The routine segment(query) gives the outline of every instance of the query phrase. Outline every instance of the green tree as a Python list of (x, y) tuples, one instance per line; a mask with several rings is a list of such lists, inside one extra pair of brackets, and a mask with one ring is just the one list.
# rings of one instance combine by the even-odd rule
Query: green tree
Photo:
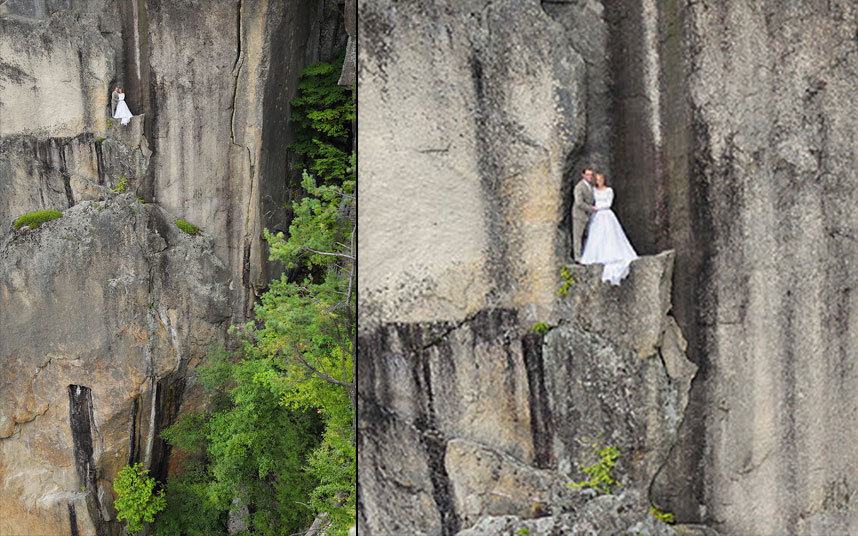
[(294, 128), (295, 140), (288, 148), (298, 156), (297, 169), (305, 168), (325, 183), (334, 181), (341, 183), (347, 178), (349, 163), (349, 145), (351, 134), (351, 124), (355, 118), (354, 91), (337, 85), (342, 68), (344, 56), (331, 63), (323, 62), (314, 63), (303, 70), (298, 87), (299, 95), (291, 101), (291, 118)]
[(163, 489), (154, 493), (156, 482), (154, 478), (148, 476), (148, 470), (143, 470), (141, 462), (131, 466), (125, 466), (120, 470), (114, 483), (114, 488), (118, 496), (114, 503), (117, 513), (117, 520), (126, 520), (128, 533), (138, 532), (144, 528), (143, 522), (153, 522), (156, 514), (165, 508), (166, 502)]
[(273, 282), (256, 309), (256, 323), (247, 323), (243, 332), (255, 351), (270, 358), (276, 369), (257, 376), (256, 380), (278, 394), (282, 405), (296, 409), (315, 409), (324, 419), (325, 431), (321, 445), (310, 455), (310, 471), (319, 482), (311, 495), (311, 502), (317, 514), (327, 514), (330, 536), (345, 534), (355, 519), (355, 410), (356, 404), (354, 347), (356, 334), (355, 317), (355, 223), (352, 217), (355, 202), (354, 157), (348, 171), (351, 177), (340, 185), (317, 185), (313, 176), (305, 172), (303, 185), (309, 195), (294, 204), (294, 216), (288, 236), (264, 232), (270, 247), (271, 259), (279, 261), (287, 268), (303, 267), (308, 273), (301, 282), (290, 281), (286, 275)]
[(209, 365), (200, 372), (201, 381), (212, 393), (212, 410), (205, 414), (188, 414), (163, 432), (161, 436), (181, 451), (198, 457), (191, 467), (170, 479), (168, 486), (169, 506), (156, 528), (157, 536), (222, 533), (234, 498), (251, 510), (248, 526), (256, 534), (275, 536), (292, 534), (309, 524), (313, 513), (308, 498), (317, 481), (307, 468), (309, 453), (319, 445), (322, 428), (320, 416), (315, 411), (298, 410), (280, 405), (280, 396), (254, 378), (276, 372), (271, 361), (248, 345), (238, 360), (223, 350), (211, 352)]

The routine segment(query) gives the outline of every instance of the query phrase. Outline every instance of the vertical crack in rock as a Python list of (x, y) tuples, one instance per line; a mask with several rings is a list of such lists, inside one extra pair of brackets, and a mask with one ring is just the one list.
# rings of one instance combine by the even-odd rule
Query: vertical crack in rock
[[(412, 326), (403, 338), (411, 343), (415, 358), (412, 374), (419, 393), (422, 394), (423, 400), (418, 406), (414, 424), (421, 433), (421, 442), (427, 455), (432, 485), (432, 494), (441, 518), (442, 528), (442, 536), (452, 536), (458, 532), (461, 522), (456, 512), (453, 496), (452, 484), (445, 465), (447, 442), (443, 434), (438, 429), (432, 386), (429, 353), (426, 348), (422, 348), (422, 332), (419, 326)], [(438, 350), (439, 354), (446, 350), (446, 341), (442, 341)]]
[(797, 409), (796, 394), (797, 387), (796, 362), (802, 358), (796, 354), (796, 301), (791, 298), (791, 290), (786, 290), (783, 294), (784, 322), (782, 323), (785, 340), (784, 349), (785, 354), (782, 362), (781, 377), (784, 400), (783, 422), (784, 436), (780, 442), (778, 452), (781, 460), (778, 464), (781, 484), (784, 490), (779, 511), (787, 513), (788, 519), (786, 526), (794, 527), (798, 525), (801, 508), (798, 497), (807, 497), (804, 482), (796, 477), (803, 470), (795, 466), (798, 456), (800, 436), (796, 429), (796, 413)]
[(85, 493), (87, 508), (91, 521), (95, 528), (97, 536), (108, 536), (107, 526), (102, 518), (98, 490), (98, 478), (93, 456), (93, 431), (94, 421), (91, 391), (88, 387), (76, 385), (68, 385), (71, 435), (73, 440), (73, 451), (75, 467), (79, 477), (79, 484)]
[(529, 402), (531, 418), (531, 430), (534, 446), (535, 465), (540, 468), (546, 469), (554, 467), (556, 463), (553, 447), (554, 426), (544, 379), (544, 365), (542, 348), (543, 342), (543, 336), (536, 333), (528, 333), (523, 338), (522, 342), (523, 356), (527, 372), (529, 392)]
[(244, 53), (242, 45), (242, 19), (243, 1), (239, 0), (238, 3), (236, 27), (237, 29), (237, 41), (236, 45), (237, 53), (232, 72), (234, 80), (232, 103), (232, 113), (230, 126), (231, 130), (231, 141), (235, 145), (235, 125), (236, 103), (238, 89), (240, 72), (244, 62)]
[(140, 406), (141, 398), (139, 395), (134, 398), (132, 405), (130, 420), (129, 446), (128, 465), (132, 465), (140, 461), (139, 459), (140, 453), (139, 421), (140, 415)]
[(56, 140), (58, 152), (60, 159), (60, 171), (64, 184), (65, 192), (69, 208), (73, 207), (75, 203), (70, 183), (70, 176), (66, 165), (65, 144), (63, 140)]
[(67, 503), (69, 519), (70, 527), (70, 532), (71, 536), (79, 536), (79, 531), (77, 522), (75, 506), (71, 503)]
[(105, 173), (104, 166), (102, 140), (96, 140), (93, 145), (96, 157), (97, 174), (98, 184), (101, 185), (105, 185)]
[[(249, 238), (245, 238), (244, 242), (242, 261), (242, 285), (244, 289), (248, 289), (251, 287), (250, 282), (250, 266), (251, 244)], [(245, 309), (244, 314), (246, 318), (249, 318), (252, 312), (253, 305), (253, 301), (244, 299)]]
[(180, 366), (179, 370), (158, 381), (156, 401), (156, 413), (154, 421), (154, 429), (155, 443), (153, 447), (151, 469), (151, 475), (160, 483), (166, 483), (169, 466), (169, 459), (171, 448), (170, 444), (160, 437), (160, 432), (172, 425), (179, 411), (185, 386), (185, 368)]

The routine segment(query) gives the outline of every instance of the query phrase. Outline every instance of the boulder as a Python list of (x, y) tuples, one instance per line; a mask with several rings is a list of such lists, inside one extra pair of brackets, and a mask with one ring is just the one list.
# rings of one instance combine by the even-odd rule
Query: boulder
[(230, 314), (227, 291), (228, 271), (214, 255), (211, 238), (187, 235), (174, 226), (175, 218), (156, 206), (138, 202), (133, 194), (111, 195), (103, 202), (84, 201), (65, 211), (63, 216), (26, 233), (9, 232), (0, 245), (0, 323), (3, 327), (0, 349), (4, 370), (0, 382), (0, 470), (0, 534), (18, 534), (23, 529), (32, 534), (117, 534), (120, 524), (114, 519), (112, 479), (123, 465), (141, 461), (159, 478), (166, 476), (167, 450), (156, 434), (174, 419), (181, 408), (182, 393), (196, 390), (193, 371), (213, 341), (223, 341)]

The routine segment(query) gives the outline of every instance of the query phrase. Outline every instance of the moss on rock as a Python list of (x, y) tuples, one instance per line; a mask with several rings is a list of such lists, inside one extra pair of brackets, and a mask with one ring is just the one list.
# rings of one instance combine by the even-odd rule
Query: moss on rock
[(22, 215), (13, 222), (13, 227), (17, 230), (24, 226), (29, 226), (30, 229), (35, 229), (41, 224), (61, 217), (63, 213), (53, 210), (43, 210)]
[(178, 220), (176, 223), (177, 227), (186, 233), (190, 235), (194, 235), (198, 233), (199, 229), (198, 227), (194, 225), (182, 220)]

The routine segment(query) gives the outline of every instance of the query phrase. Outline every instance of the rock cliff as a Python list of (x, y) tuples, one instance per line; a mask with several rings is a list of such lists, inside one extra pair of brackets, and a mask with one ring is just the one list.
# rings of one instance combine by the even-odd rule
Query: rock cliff
[[(606, 527), (646, 534), (674, 534), (673, 530), (650, 516), (646, 492), (673, 447), (696, 367), (685, 358), (683, 337), (668, 312), (673, 253), (638, 260), (624, 289), (609, 288), (599, 281), (599, 268), (572, 267), (575, 284), (562, 301), (563, 308), (579, 310), (579, 303), (602, 304), (590, 317), (567, 315), (545, 335), (527, 332), (515, 309), (485, 310), (459, 322), (389, 323), (363, 331), (358, 341), (363, 356), (360, 366), (360, 494), (359, 521), (370, 534), (483, 534), (507, 534), (506, 529), (529, 528), (535, 534), (549, 534), (553, 528), (576, 531)], [(593, 463), (593, 442), (617, 447), (623, 455), (616, 470), (628, 492), (608, 500), (572, 490), (565, 485), (581, 475), (579, 467)], [(627, 505), (628, 514), (613, 518), (611, 501)], [(650, 325), (628, 322), (637, 313), (654, 320)], [(526, 520), (547, 517), (534, 525)]]
[[(296, 174), (284, 151), (292, 137), (289, 102), (295, 96), (300, 70), (314, 61), (333, 59), (344, 51), (348, 37), (341, 3), (334, 0), (269, 1), (245, 0), (163, 2), (156, 0), (4, 0), (0, 5), (0, 345), (0, 534), (118, 535), (121, 528), (114, 518), (112, 480), (121, 466), (139, 460), (163, 481), (169, 468), (169, 449), (156, 435), (180, 413), (204, 403), (194, 381), (194, 369), (212, 342), (224, 342), (228, 325), (248, 320), (255, 300), (271, 276), (261, 230), (286, 228), (287, 181)], [(32, 230), (13, 231), (9, 223), (22, 214), (40, 209), (63, 210), (63, 217)], [(134, 117), (128, 126), (109, 119), (111, 89), (123, 86)], [(202, 234), (189, 237), (174, 226), (178, 218), (199, 225)]]
[[(587, 348), (623, 368), (623, 351), (663, 354), (668, 335), (698, 368), (681, 415), (661, 415), (662, 421), (682, 424), (663, 440), (673, 445), (665, 462), (660, 454), (638, 468), (647, 479), (659, 465), (647, 498), (685, 522), (709, 524), (725, 534), (800, 535), (858, 533), (855, 373), (849, 358), (854, 347), (855, 221), (855, 126), (851, 102), (856, 73), (855, 39), (858, 11), (851, 2), (677, 2), (670, 0), (570, 0), (415, 3), (368, 1), (360, 2), (361, 149), (375, 157), (361, 160), (361, 309), (376, 370), (389, 358), (397, 375), (409, 370), (381, 349), (407, 334), (416, 355), (435, 351), (463, 331), (485, 333), (486, 340), (451, 351), (446, 382), (455, 383), (478, 363), (509, 384), (470, 384), (440, 401), (457, 409), (429, 412), (407, 431), (386, 409), (400, 407), (384, 397), (374, 418), (389, 420), (385, 434), (411, 433), (418, 462), (411, 473), (385, 465), (372, 482), (392, 480), (411, 506), (447, 505), (426, 526), (427, 535), (466, 528), (481, 501), (457, 507), (456, 488), (441, 471), (442, 439), (469, 429), (467, 442), (486, 442), (485, 425), (499, 431), (489, 443), (525, 464), (562, 463), (570, 445), (550, 433), (557, 406), (523, 407), (525, 375), (495, 370), (508, 360), (512, 372), (523, 330), (539, 320), (556, 326), (541, 345), (544, 367), (549, 352), (570, 352), (551, 362), (548, 377), (600, 385), (596, 372), (565, 368), (577, 348)], [(630, 302), (611, 301), (622, 294), (583, 294), (571, 301), (555, 299), (559, 265), (568, 259), (567, 215), (571, 185), (581, 166), (590, 162), (607, 171), (616, 192), (615, 210), (639, 252), (650, 254), (672, 248), (676, 253), (667, 307), (644, 317), (634, 296), (641, 281), (624, 286)], [(672, 327), (661, 335), (624, 339), (629, 333), (610, 331), (603, 305), (616, 313), (627, 310), (630, 329)], [(610, 413), (569, 392), (569, 408), (586, 408), (597, 427)], [(519, 427), (540, 429), (551, 441), (522, 438)], [(505, 395), (488, 414), (480, 391), (494, 399), (499, 388)], [(514, 530), (499, 516), (484, 530)], [(645, 407), (658, 401), (639, 391), (634, 399)], [(627, 435), (642, 441), (646, 433), (625, 428)], [(498, 358), (485, 365), (479, 359), (493, 351)], [(624, 350), (598, 350), (604, 342)], [(445, 422), (444, 414), (469, 421)]]
[(129, 193), (100, 202), (84, 201), (65, 211), (63, 217), (30, 230), (6, 235), (0, 248), (0, 325), (4, 326), (0, 347), (4, 367), (0, 380), (0, 473), (4, 485), (0, 500), (0, 534), (118, 534), (120, 526), (113, 518), (113, 476), (126, 464), (142, 461), (162, 478), (166, 475), (169, 450), (155, 434), (175, 417), (187, 389), (186, 400), (193, 400), (194, 383), (185, 379), (212, 341), (222, 340), (230, 315), (228, 299), (228, 271), (213, 253), (212, 238), (186, 235), (174, 225), (174, 219), (158, 206), (140, 203)]

